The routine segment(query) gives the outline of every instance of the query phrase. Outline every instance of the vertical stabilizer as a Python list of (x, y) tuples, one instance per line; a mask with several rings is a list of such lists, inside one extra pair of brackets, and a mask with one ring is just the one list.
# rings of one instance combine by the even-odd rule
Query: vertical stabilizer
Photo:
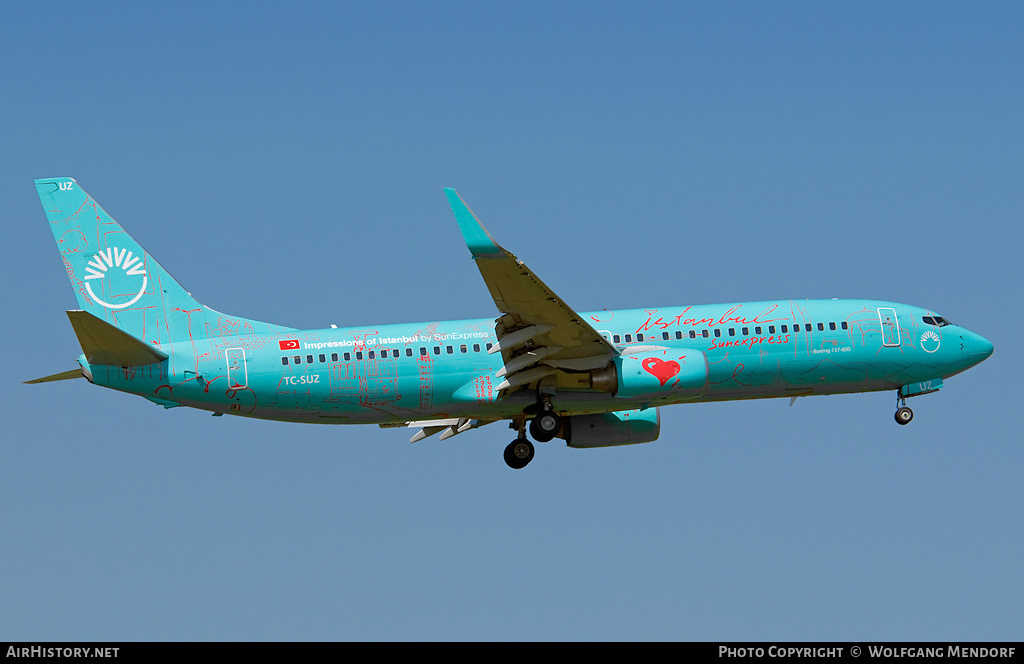
[(77, 299), (81, 309), (147, 343), (159, 345), (176, 341), (253, 333), (283, 331), (287, 328), (219, 313), (197, 302), (109, 215), (71, 177), (37, 179), (35, 184)]

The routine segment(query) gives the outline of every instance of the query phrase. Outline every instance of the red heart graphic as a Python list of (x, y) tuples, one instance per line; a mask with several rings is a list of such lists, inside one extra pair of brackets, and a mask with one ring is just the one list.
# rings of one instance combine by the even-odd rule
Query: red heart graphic
[(675, 361), (663, 361), (657, 358), (645, 358), (642, 363), (642, 367), (648, 372), (657, 378), (662, 386), (673, 377), (681, 370), (680, 364)]

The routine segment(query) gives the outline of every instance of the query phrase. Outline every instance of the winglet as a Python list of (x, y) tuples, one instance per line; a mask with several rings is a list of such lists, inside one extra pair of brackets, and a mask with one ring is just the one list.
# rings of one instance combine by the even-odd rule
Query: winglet
[(483, 257), (493, 257), (503, 255), (504, 251), (494, 240), (455, 190), (451, 188), (444, 188), (445, 192), (461, 232), (474, 258)]

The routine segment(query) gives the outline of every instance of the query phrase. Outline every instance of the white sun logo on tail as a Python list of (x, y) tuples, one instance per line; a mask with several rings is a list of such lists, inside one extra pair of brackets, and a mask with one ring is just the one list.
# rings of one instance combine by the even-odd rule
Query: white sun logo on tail
[[(114, 247), (99, 252), (88, 262), (84, 279), (88, 293), (98, 304), (111, 309), (119, 309), (127, 307), (139, 300), (144, 293), (148, 283), (148, 278), (143, 267), (144, 263), (140, 257), (134, 257), (131, 251)], [(101, 279), (105, 277), (107, 271), (115, 267), (121, 269), (126, 275), (142, 275), (141, 287), (135, 297), (129, 301), (121, 304), (110, 304), (97, 297), (91, 287), (90, 280)]]
[(932, 353), (938, 350), (940, 343), (940, 338), (933, 330), (927, 330), (920, 336), (920, 343), (921, 347), (925, 352)]

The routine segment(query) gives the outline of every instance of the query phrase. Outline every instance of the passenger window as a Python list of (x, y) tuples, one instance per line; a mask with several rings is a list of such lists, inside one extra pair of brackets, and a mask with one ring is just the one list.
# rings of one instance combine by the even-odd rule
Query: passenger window
[(829, 324), (829, 328), (831, 331), (835, 331), (836, 329), (836, 325), (834, 322), (830, 322)]
[(805, 324), (805, 331), (810, 332), (812, 329), (812, 325), (810, 324)]
[(343, 357), (345, 361), (349, 361), (351, 360), (351, 356), (350, 353), (346, 352), (345, 352), (343, 356)]
[(749, 328), (747, 327), (743, 327), (742, 329), (742, 333), (744, 336), (748, 336), (749, 334)]
[(755, 334), (757, 335), (761, 335), (762, 333), (762, 329), (760, 326), (756, 326), (758, 327), (755, 327)]
[(337, 362), (339, 359), (339, 357), (337, 353), (333, 353), (331, 356), (332, 360), (332, 362)]
[(781, 333), (787, 333), (788, 331), (788, 326), (784, 324), (785, 325), (781, 325)]
[(313, 363), (313, 356), (311, 355), (307, 355), (306, 357), (307, 363)]
[(411, 347), (407, 347), (406, 350), (406, 356), (408, 357), (412, 357), (413, 355), (413, 350)]
[(373, 351), (369, 351), (368, 358), (369, 359), (375, 359), (375, 352)]
[(704, 338), (708, 338), (709, 336), (709, 332), (707, 329), (703, 329), (701, 333)]
[(449, 346), (446, 346), (446, 351), (449, 355), (454, 353), (454, 351), (453, 346)]
[(696, 338), (696, 334), (695, 330), (690, 330), (689, 333), (689, 337), (692, 339)]
[(720, 337), (721, 335), (721, 329), (719, 328), (715, 328), (714, 331), (714, 336), (716, 337)]
[[(680, 331), (676, 331), (675, 334), (675, 338), (678, 339), (682, 339), (682, 332)], [(691, 337), (692, 335), (692, 330), (691, 332)]]
[(288, 363), (288, 358), (286, 357), (282, 357), (282, 363), (283, 365), (287, 365)]
[(439, 346), (435, 346), (433, 349), (433, 351), (435, 355), (439, 355), (440, 353), (440, 348)]
[(428, 352), (426, 347), (420, 347), (420, 356), (424, 356), (428, 355)]
[(848, 323), (845, 321), (844, 320), (841, 324), (841, 328), (844, 330), (848, 329)]
[(460, 352), (463, 353), (467, 353), (468, 351), (468, 349), (466, 345), (461, 345), (460, 348)]
[(357, 351), (355, 354), (355, 358), (358, 360), (362, 360), (363, 358), (363, 354), (361, 351)]
[(485, 347), (485, 348), (488, 352), (492, 348), (493, 344), (491, 343), (487, 343)]
[(631, 343), (632, 341), (632, 335), (630, 334), (626, 334), (625, 336), (625, 340), (627, 343)]
[(324, 354), (320, 354), (318, 357), (319, 362), (322, 363), (326, 362), (326, 355)]
[(476, 352), (480, 352), (480, 345), (478, 344), (474, 344), (473, 347), (473, 351)]
[(770, 334), (775, 334), (776, 330), (775, 326), (773, 325), (772, 325), (768, 327), (769, 333)]
[(670, 337), (668, 332), (663, 332), (663, 340), (669, 340)]
[(637, 341), (641, 342), (644, 341), (644, 335), (640, 333), (638, 333), (637, 336)]
[(618, 334), (614, 335), (613, 336), (613, 343), (620, 343), (621, 339), (620, 335), (616, 335)]
[(729, 336), (735, 336), (735, 328), (729, 328), (728, 331)]
[(294, 356), (293, 359), (293, 363), (297, 365), (297, 364), (301, 364), (301, 356)]

